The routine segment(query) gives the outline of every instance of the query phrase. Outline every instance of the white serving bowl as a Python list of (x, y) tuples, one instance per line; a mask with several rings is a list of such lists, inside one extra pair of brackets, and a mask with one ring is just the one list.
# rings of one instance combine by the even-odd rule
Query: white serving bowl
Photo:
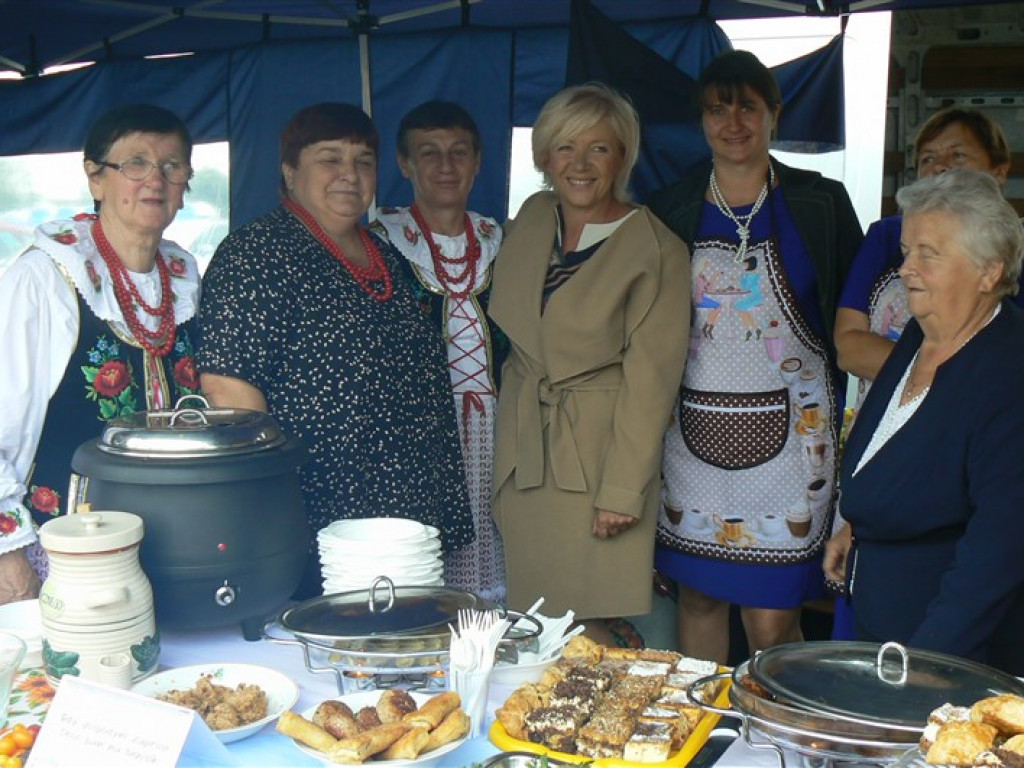
[(490, 684), (514, 688), (527, 682), (535, 683), (540, 680), (544, 672), (557, 661), (558, 657), (540, 661), (529, 660), (532, 654), (522, 653), (520, 657), (524, 662), (513, 665), (500, 662), (496, 662), (491, 670)]
[(198, 665), (174, 668), (154, 675), (132, 687), (132, 692), (153, 698), (174, 690), (186, 690), (194, 687), (201, 676), (210, 675), (213, 683), (233, 688), (242, 683), (258, 685), (267, 694), (268, 706), (267, 714), (264, 718), (242, 726), (213, 732), (222, 743), (231, 743), (253, 735), (295, 705), (299, 696), (299, 689), (296, 683), (285, 675), (271, 668), (247, 664), (225, 663)]
[(42, 666), (42, 649), (43, 629), (41, 613), (38, 599), (8, 603), (0, 606), (0, 630), (14, 634), (23, 639), (26, 645), (26, 653), (19, 669), (37, 668)]

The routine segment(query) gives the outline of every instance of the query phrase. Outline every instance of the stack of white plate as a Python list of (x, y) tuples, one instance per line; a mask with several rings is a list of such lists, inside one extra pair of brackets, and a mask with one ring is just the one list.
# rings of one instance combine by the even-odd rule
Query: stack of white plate
[(400, 518), (371, 518), (336, 521), (318, 532), (318, 543), (324, 581), (324, 594), (367, 589), (378, 576), (386, 576), (397, 586), (443, 586), (443, 569), (439, 531), (416, 521)]

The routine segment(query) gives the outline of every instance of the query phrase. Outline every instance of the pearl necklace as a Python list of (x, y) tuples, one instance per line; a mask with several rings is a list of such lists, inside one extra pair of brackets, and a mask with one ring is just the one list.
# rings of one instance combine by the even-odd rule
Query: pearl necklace
[[(284, 197), (282, 203), (336, 259), (349, 273), (360, 287), (371, 297), (380, 302), (388, 301), (393, 293), (392, 278), (382, 255), (370, 236), (363, 227), (358, 227), (358, 234), (368, 258), (368, 266), (364, 267), (347, 258), (340, 247), (319, 224), (310, 212), (292, 199)], [(375, 281), (382, 283), (380, 289), (374, 286)]]
[[(161, 300), (159, 306), (150, 306), (142, 297), (123, 263), (106, 237), (98, 217), (92, 225), (93, 239), (111, 277), (115, 296), (125, 322), (135, 339), (147, 352), (157, 357), (164, 357), (174, 345), (176, 332), (173, 303), (174, 299), (170, 284), (169, 270), (162, 255), (158, 250), (155, 257), (161, 285)], [(161, 318), (157, 331), (149, 331), (137, 317), (136, 306), (140, 307), (149, 316)]]
[(735, 263), (741, 263), (745, 262), (750, 236), (750, 229), (753, 219), (760, 210), (775, 182), (774, 168), (769, 160), (769, 173), (768, 178), (759, 192), (749, 213), (744, 215), (737, 215), (728, 204), (718, 184), (713, 163), (711, 171), (709, 185), (713, 201), (720, 212), (734, 223), (737, 227), (736, 232), (740, 241), (739, 247), (734, 258)]
[[(418, 227), (430, 252), (436, 278), (441, 286), (450, 297), (456, 299), (466, 299), (474, 287), (481, 251), (480, 243), (474, 232), (471, 220), (468, 213), (464, 213), (464, 225), (466, 236), (466, 248), (463, 257), (453, 259), (446, 257), (434, 240), (431, 232), (417, 205), (413, 204), (410, 209), (410, 213)], [(454, 274), (448, 272), (447, 265), (462, 266), (461, 271)], [(465, 288), (459, 291), (455, 288), (465, 280)]]

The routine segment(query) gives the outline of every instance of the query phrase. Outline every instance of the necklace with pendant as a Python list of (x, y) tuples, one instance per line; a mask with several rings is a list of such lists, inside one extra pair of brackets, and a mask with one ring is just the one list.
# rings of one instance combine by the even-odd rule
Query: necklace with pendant
[(769, 172), (767, 180), (761, 188), (749, 213), (742, 215), (736, 214), (728, 204), (718, 184), (714, 166), (712, 165), (709, 183), (712, 199), (719, 211), (736, 225), (736, 232), (739, 239), (739, 247), (734, 258), (735, 263), (743, 263), (746, 258), (752, 221), (762, 207), (774, 185), (775, 180), (774, 169), (769, 160)]

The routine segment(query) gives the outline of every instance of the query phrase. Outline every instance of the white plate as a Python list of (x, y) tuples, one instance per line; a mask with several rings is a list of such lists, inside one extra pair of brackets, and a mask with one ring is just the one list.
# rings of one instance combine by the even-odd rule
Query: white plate
[[(463, 737), (440, 747), (430, 752), (422, 754), (415, 760), (380, 760), (370, 757), (363, 765), (384, 766), (388, 768), (399, 768), (403, 766), (417, 766), (417, 768), (426, 768), (436, 763), (437, 759), (459, 747), (467, 738)], [(355, 714), (360, 709), (367, 706), (375, 706), (383, 691), (365, 691), (339, 696), (335, 700), (345, 702)], [(293, 743), (299, 750), (312, 757), (318, 759), (329, 766), (334, 767), (338, 764), (330, 761), (326, 754), (293, 739)], [(409, 693), (420, 707), (433, 695), (418, 692)], [(311, 721), (317, 707), (312, 707), (301, 713), (304, 718)]]
[(210, 675), (213, 683), (233, 688), (242, 683), (256, 684), (266, 692), (268, 701), (268, 714), (263, 718), (243, 726), (213, 732), (222, 743), (229, 743), (249, 737), (280, 716), (283, 712), (292, 708), (298, 699), (299, 689), (295, 682), (278, 671), (257, 665), (227, 663), (223, 664), (207, 664), (175, 668), (154, 675), (134, 685), (131, 690), (136, 693), (153, 698), (174, 690), (185, 690), (195, 687), (201, 675)]
[(40, 608), (38, 599), (8, 603), (0, 606), (0, 630), (16, 634), (26, 642), (26, 654), (20, 666), (22, 670), (35, 667), (42, 667), (42, 642), (43, 628)]

